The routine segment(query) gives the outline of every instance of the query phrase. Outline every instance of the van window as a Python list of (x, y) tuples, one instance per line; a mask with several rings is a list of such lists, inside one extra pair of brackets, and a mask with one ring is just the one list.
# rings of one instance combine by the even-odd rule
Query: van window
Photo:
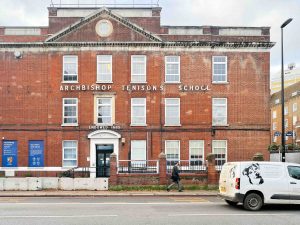
[(288, 166), (288, 171), (291, 178), (292, 176), (292, 178), (300, 180), (300, 167), (294, 166)]

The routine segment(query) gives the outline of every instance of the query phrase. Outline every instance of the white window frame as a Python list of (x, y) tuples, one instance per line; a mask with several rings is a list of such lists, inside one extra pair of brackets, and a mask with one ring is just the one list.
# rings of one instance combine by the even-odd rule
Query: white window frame
[[(225, 164), (227, 161), (228, 154), (227, 156), (228, 145), (227, 140), (213, 140), (212, 143), (212, 153), (215, 154), (215, 149), (217, 148), (213, 145), (215, 145), (215, 143), (220, 142), (224, 142), (226, 143), (225, 148)], [(218, 159), (220, 158), (215, 158), (215, 160), (222, 160), (222, 158)]]
[[(204, 140), (189, 140), (189, 162), (191, 167), (191, 162), (194, 161), (200, 161), (202, 162), (201, 165), (204, 165), (204, 157), (205, 153), (204, 146), (205, 146), (204, 144)], [(203, 157), (196, 159), (192, 159), (191, 156), (192, 145), (193, 141), (194, 143), (196, 142), (200, 142), (201, 144), (200, 150), (202, 154), (199, 154)], [(192, 149), (196, 149), (198, 148), (194, 148)]]
[(297, 122), (297, 115), (293, 116), (293, 126), (295, 126)]
[[(78, 126), (78, 98), (63, 98), (62, 107), (62, 126)], [(76, 106), (76, 116), (71, 116), (65, 117), (65, 106)], [(65, 123), (65, 118), (76, 118), (77, 123)], [(74, 104), (65, 104), (65, 100), (76, 100), (76, 103)]]
[(277, 118), (277, 111), (273, 111), (272, 118), (275, 119)]
[[(165, 98), (165, 122), (164, 126), (181, 126), (181, 103), (180, 98)], [(176, 106), (178, 107), (178, 114), (177, 116), (173, 116), (169, 118), (176, 118), (176, 119), (176, 123), (167, 123), (167, 111), (168, 107), (173, 107)], [(176, 104), (167, 104), (168, 99), (169, 100), (178, 100), (178, 103)], [(175, 121), (175, 120), (174, 120), (170, 119), (168, 120)], [(178, 117), (178, 122), (177, 120)]]
[[(131, 55), (131, 83), (147, 83), (147, 56), (145, 55)], [(134, 59), (136, 57), (143, 57), (144, 69), (144, 73), (142, 74), (133, 74), (133, 67), (134, 63), (142, 63), (140, 62), (135, 62)], [(134, 79), (135, 76), (143, 76), (144, 79), (140, 81)]]
[(297, 110), (297, 103), (293, 103), (293, 112), (296, 112)]
[[(212, 83), (228, 83), (228, 63), (227, 56), (223, 56), (219, 55), (221, 56), (212, 56)], [(214, 65), (217, 64), (224, 64), (225, 66), (225, 74), (215, 74), (215, 72)], [(223, 57), (225, 58), (225, 62), (215, 62), (215, 59), (219, 57)], [(220, 81), (216, 80), (215, 81), (215, 76), (224, 76), (225, 78), (225, 80)]]
[[(96, 124), (107, 125), (112, 125), (113, 123), (113, 98), (111, 97), (106, 97), (98, 96), (96, 99)], [(110, 109), (110, 122), (108, 123), (100, 123), (98, 122), (99, 116), (98, 116), (99, 114), (98, 109), (99, 111), (99, 106), (106, 106), (109, 104), (99, 104), (99, 99), (109, 99), (110, 101), (110, 105), (109, 103)]]
[[(147, 159), (147, 144), (146, 140), (131, 140), (131, 160), (134, 160), (133, 163), (137, 163), (142, 164), (140, 163), (145, 163)], [(133, 157), (133, 153), (139, 150), (143, 150), (143, 158), (141, 159), (134, 159)], [(143, 148), (133, 148), (135, 147), (134, 144), (139, 142), (143, 142), (144, 145)]]
[[(227, 98), (212, 98), (212, 125), (215, 126), (228, 126), (228, 102)], [(226, 120), (225, 122), (221, 124), (221, 123), (219, 124), (214, 122), (214, 118), (219, 118), (215, 115), (214, 114), (214, 107), (217, 106), (225, 106), (225, 110), (226, 116), (225, 114)], [(214, 104), (214, 100), (225, 100), (225, 104)]]
[[(76, 55), (64, 55), (63, 58), (63, 64), (62, 79), (62, 83), (78, 83), (78, 56)], [(74, 58), (75, 62), (71, 62), (74, 63), (76, 63), (76, 74), (69, 74), (65, 74), (65, 64), (67, 64), (66, 59), (68, 58)], [(65, 76), (74, 76), (76, 75), (76, 80), (65, 80)], [(69, 61), (68, 63), (70, 63)]]
[(280, 103), (280, 99), (275, 99), (274, 103), (275, 101), (275, 104), (279, 104)]
[[(165, 56), (165, 83), (180, 83), (180, 56)], [(178, 74), (167, 74), (167, 65), (169, 64), (174, 65), (178, 65)], [(169, 76), (178, 76), (178, 80), (172, 81), (168, 80), (167, 77)], [(178, 62), (168, 62), (168, 59), (172, 57), (176, 57), (178, 58)]]
[[(77, 167), (78, 165), (78, 141), (76, 140), (63, 140), (62, 143), (62, 167), (66, 168), (70, 168)], [(74, 159), (65, 159), (64, 154), (65, 148), (72, 148), (70, 147), (64, 147), (64, 143), (67, 142), (76, 142), (76, 158)], [(64, 165), (64, 161), (68, 161), (66, 160), (70, 160), (75, 161), (76, 159), (76, 165), (72, 166), (68, 166)]]
[(289, 106), (285, 106), (284, 109), (284, 115), (288, 115), (288, 110), (289, 112), (288, 107)]
[(277, 130), (277, 122), (273, 122), (272, 127), (274, 131)]
[[(180, 161), (180, 140), (165, 140), (165, 150), (166, 160), (169, 161)], [(170, 142), (177, 142), (178, 144), (178, 159), (173, 159), (175, 158), (168, 159), (168, 152), (167, 143)]]
[(284, 124), (285, 126), (283, 127), (288, 128), (288, 119), (285, 119)]
[[(148, 125), (146, 123), (147, 119), (146, 117), (147, 107), (146, 98), (131, 98), (131, 126), (144, 126)], [(137, 117), (133, 115), (133, 108), (135, 107), (139, 107), (143, 106), (144, 108), (144, 115), (142, 116), (144, 119), (143, 123), (138, 123), (134, 122), (134, 117)], [(137, 104), (132, 102), (136, 99), (139, 99), (144, 101), (143, 104)]]
[[(97, 55), (97, 81), (95, 82), (100, 83), (112, 83), (112, 55)], [(106, 74), (101, 74), (100, 71), (100, 67), (99, 65), (102, 64), (108, 64), (110, 67), (110, 73)], [(109, 75), (110, 77), (110, 79), (109, 80), (105, 80), (101, 79), (101, 75)], [(102, 60), (101, 59), (102, 56), (107, 57), (111, 58), (108, 61)]]

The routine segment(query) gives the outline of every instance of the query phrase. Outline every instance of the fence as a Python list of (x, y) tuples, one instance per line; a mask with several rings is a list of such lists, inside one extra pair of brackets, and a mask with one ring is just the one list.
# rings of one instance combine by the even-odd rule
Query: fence
[(173, 166), (178, 162), (180, 163), (179, 169), (180, 173), (204, 173), (207, 171), (207, 167), (205, 166), (201, 160), (193, 161), (195, 160), (175, 160), (177, 161), (171, 160), (167, 160), (167, 173), (171, 173), (172, 171)]
[(157, 174), (159, 171), (159, 161), (157, 160), (119, 160), (118, 163), (118, 173), (143, 173)]

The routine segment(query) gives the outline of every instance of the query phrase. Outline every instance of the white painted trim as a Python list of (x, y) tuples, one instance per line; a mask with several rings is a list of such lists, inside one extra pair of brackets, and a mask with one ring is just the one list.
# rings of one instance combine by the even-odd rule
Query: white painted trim
[(214, 155), (214, 150), (213, 152), (214, 148), (214, 143), (213, 145), (214, 141), (216, 144), (216, 142), (225, 141), (226, 145), (225, 150), (225, 159), (227, 163), (228, 159), (227, 160), (228, 156), (228, 153), (227, 155), (228, 149), (228, 141), (226, 140), (212, 140), (212, 145), (211, 143), (212, 147), (212, 152)]
[[(63, 64), (62, 79), (62, 83), (78, 83), (78, 56), (76, 55), (64, 55), (63, 58)], [(76, 81), (68, 81), (64, 80), (65, 75), (64, 73), (65, 69), (65, 65), (66, 61), (65, 63), (66, 58), (74, 58), (75, 60), (74, 64), (75, 62), (76, 64), (76, 74), (67, 74), (72, 76), (76, 75)]]
[[(228, 83), (228, 63), (227, 56), (223, 55), (215, 55), (213, 56), (212, 57), (212, 83), (216, 84), (218, 83), (225, 84), (223, 83)], [(215, 74), (214, 67), (215, 64), (225, 65), (225, 73), (224, 75), (226, 79), (225, 81), (215, 81), (214, 78)], [(213, 60), (217, 57), (223, 57), (225, 58), (225, 62), (216, 62)], [(219, 75), (218, 73), (217, 75)]]
[[(146, 51), (153, 52), (170, 52), (170, 50), (174, 52), (218, 52), (222, 53), (227, 52), (255, 52), (259, 53), (264, 52), (270, 52), (270, 48), (245, 47), (242, 48), (216, 47), (212, 49), (210, 46), (204, 47), (197, 46), (193, 47), (175, 46), (164, 46), (163, 48), (158, 46), (92, 46), (84, 47), (80, 46), (76, 47), (72, 46), (43, 47), (32, 47), (30, 46), (26, 47), (22, 47), (22, 44), (26, 45), (27, 43), (18, 43), (19, 47), (7, 48), (9, 47), (0, 47), (0, 52), (13, 52), (17, 51), (26, 52), (65, 52), (69, 53), (73, 51), (75, 52), (82, 51), (113, 51), (118, 52), (122, 51), (127, 52)], [(30, 43), (33, 44), (37, 44), (41, 45), (43, 43)], [(16, 44), (16, 43), (4, 43), (6, 44)], [(72, 43), (76, 45), (76, 42)], [(70, 44), (69, 42), (65, 44)], [(142, 42), (138, 44), (143, 44)]]
[[(228, 102), (227, 98), (216, 98), (212, 98), (212, 126), (228, 126)], [(225, 105), (226, 109), (225, 107), (226, 119), (226, 123), (222, 124), (217, 124), (213, 123), (214, 115), (214, 100), (223, 100), (225, 99)]]
[(119, 144), (120, 146), (119, 140), (122, 136), (116, 132), (109, 130), (98, 130), (89, 134), (88, 137), (90, 140), (90, 167), (93, 167), (89, 170), (91, 171), (90, 175), (91, 179), (96, 177), (96, 145), (106, 144), (110, 144), (113, 145), (113, 152), (117, 155), (117, 159), (118, 161), (119, 151)]
[[(78, 98), (63, 98), (62, 101), (63, 99), (62, 106), (62, 126), (78, 126)], [(64, 117), (65, 119), (64, 115), (65, 109), (64, 110), (65, 106), (65, 100), (67, 100), (68, 99), (75, 99), (76, 101), (76, 115), (77, 123), (64, 123)]]
[[(112, 74), (113, 68), (112, 59), (112, 55), (97, 55), (97, 59), (96, 68), (97, 66), (96, 70), (97, 72), (96, 77), (97, 75), (96, 79), (96, 83), (113, 83)], [(100, 59), (101, 56), (110, 56), (110, 60), (108, 61), (104, 61), (102, 62), (109, 63), (110, 63), (111, 71), (109, 72), (112, 72), (108, 75), (110, 75), (110, 80), (108, 81), (104, 81), (99, 79), (99, 74), (100, 76), (99, 69), (99, 63), (101, 62)]]
[(191, 142), (195, 142), (199, 141), (197, 142), (202, 142), (202, 146), (199, 148), (202, 148), (203, 152), (202, 150), (202, 165), (206, 164), (205, 163), (205, 140), (189, 140), (189, 164), (191, 161)]
[[(165, 56), (165, 83), (180, 83), (181, 81), (181, 73), (180, 68), (181, 68), (180, 66), (181, 60), (180, 56), (175, 55), (171, 55), (169, 56)], [(178, 74), (167, 74), (167, 64), (174, 64), (178, 65)], [(171, 75), (178, 76), (179, 78), (179, 80), (177, 81), (167, 81), (167, 75)], [(178, 57), (178, 62), (167, 62), (167, 58), (169, 58), (170, 57)]]

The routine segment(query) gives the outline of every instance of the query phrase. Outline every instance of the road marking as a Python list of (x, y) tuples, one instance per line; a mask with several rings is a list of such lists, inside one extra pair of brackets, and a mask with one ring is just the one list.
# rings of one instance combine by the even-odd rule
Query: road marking
[(172, 217), (189, 216), (285, 216), (296, 215), (294, 214), (266, 214), (268, 213), (264, 214), (255, 214), (257, 213), (249, 214), (242, 213), (240, 214), (228, 214), (230, 213), (215, 214), (209, 213), (211, 214), (169, 214), (168, 216)]
[(119, 215), (60, 215), (62, 216), (58, 215), (50, 215), (46, 216), (48, 215), (42, 216), (38, 215), (34, 215), (28, 216), (30, 215), (23, 215), (25, 216), (19, 215), (21, 216), (1, 216), (1, 218), (83, 218), (90, 217), (88, 218), (93, 217), (116, 217)]
[(169, 198), (176, 202), (210, 202), (207, 200), (202, 198), (196, 197), (171, 197)]

